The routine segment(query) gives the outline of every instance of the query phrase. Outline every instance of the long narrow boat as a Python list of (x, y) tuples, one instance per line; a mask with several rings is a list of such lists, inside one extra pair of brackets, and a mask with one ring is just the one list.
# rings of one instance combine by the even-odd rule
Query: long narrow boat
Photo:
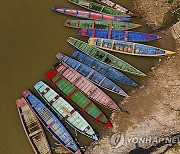
[(140, 15), (129, 10), (121, 6), (120, 5), (109, 0), (96, 0), (97, 2), (112, 8), (117, 10), (118, 11), (133, 17), (142, 17)]
[(31, 109), (27, 102), (24, 98), (21, 98), (17, 100), (16, 103), (19, 115), (23, 128), (28, 139), (33, 149), (36, 154), (52, 154), (50, 147), (43, 129), (39, 121)]
[(59, 52), (56, 56), (59, 60), (65, 62), (67, 64), (79, 73), (85, 77), (92, 82), (103, 88), (112, 92), (120, 95), (126, 97), (128, 97), (128, 93), (127, 95), (120, 87), (110, 80), (98, 72), (91, 68), (71, 58), (67, 56), (60, 53)]
[(112, 30), (95, 29), (88, 29), (82, 28), (79, 32), (78, 34), (82, 36), (94, 37), (101, 38), (109, 39), (120, 40), (136, 42), (145, 42), (152, 41), (158, 39), (162, 38), (161, 37), (153, 34), (137, 32), (133, 31), (128, 31)]
[(46, 78), (51, 82), (58, 91), (61, 94), (71, 103), (75, 105), (79, 110), (86, 114), (96, 122), (105, 126), (105, 127), (109, 127), (112, 128), (112, 124), (111, 123), (107, 118), (103, 112), (90, 100), (82, 93), (79, 90), (79, 89), (74, 86), (68, 81), (64, 79), (61, 75), (56, 73), (55, 71), (51, 70), (50, 72), (46, 74)]
[[(79, 132), (95, 140), (96, 142), (98, 139), (98, 138), (96, 134), (92, 128), (84, 118), (65, 100), (51, 88), (46, 84), (42, 81), (37, 82), (34, 87), (41, 97), (46, 101), (49, 106), (57, 115), (59, 117), (69, 124), (70, 126)], [(67, 89), (67, 87), (66, 86), (67, 93), (72, 91), (72, 89)], [(61, 79), (64, 80), (66, 83), (66, 80), (65, 79)], [(58, 83), (55, 83), (58, 85), (59, 81)]]
[(93, 11), (94, 12), (106, 14), (111, 15), (122, 16), (126, 17), (130, 17), (130, 16), (124, 13), (110, 7), (105, 6), (91, 1), (85, 0), (67, 0), (70, 2), (77, 5), (89, 10)]
[(87, 55), (83, 53), (78, 51), (74, 51), (72, 54), (73, 57), (77, 60), (91, 68), (95, 69), (95, 70), (111, 80), (121, 83), (133, 86), (135, 87), (139, 85), (138, 84), (119, 71), (110, 66), (107, 65)]
[(146, 76), (146, 75), (131, 65), (122, 60), (117, 57), (106, 52), (94, 46), (89, 45), (89, 44), (77, 39), (73, 38), (74, 37), (69, 37), (67, 40), (69, 43), (81, 51), (90, 56), (96, 59), (113, 67), (123, 71), (126, 72), (136, 75), (141, 76)]
[(68, 15), (80, 18), (88, 19), (97, 20), (101, 20), (116, 21), (128, 22), (132, 20), (132, 18), (126, 17), (122, 17), (110, 15), (106, 15), (104, 14), (98, 13), (87, 11), (73, 9), (67, 8), (61, 8), (53, 7), (52, 9), (53, 11), (67, 15)]
[(54, 137), (55, 139), (72, 153), (77, 154), (81, 154), (81, 153), (76, 143), (73, 139), (72, 137), (67, 130), (63, 125), (51, 111), (36, 97), (28, 90), (25, 90), (23, 93), (23, 95), (31, 107), (31, 108), (34, 112), (40, 121)]
[(88, 41), (89, 44), (100, 48), (103, 49), (115, 52), (126, 54), (140, 56), (147, 56), (154, 57), (168, 55), (175, 54), (175, 52), (170, 51), (162, 49), (155, 47), (142, 44), (130, 42), (121, 41), (108, 39), (94, 38), (90, 38)]
[(116, 30), (128, 30), (140, 27), (142, 25), (127, 22), (123, 22), (111, 21), (101, 20), (103, 21), (89, 20), (66, 20), (64, 24), (65, 26), (75, 28), (82, 28), (99, 29)]
[[(107, 108), (116, 110), (119, 109), (119, 108), (115, 102), (99, 88), (98, 87), (83, 76), (69, 66), (63, 62), (58, 62), (58, 63), (54, 65), (53, 69), (60, 74), (66, 79), (73, 85), (80, 90), (89, 98), (101, 105), (102, 105)], [(54, 73), (55, 75), (57, 74), (55, 73)]]

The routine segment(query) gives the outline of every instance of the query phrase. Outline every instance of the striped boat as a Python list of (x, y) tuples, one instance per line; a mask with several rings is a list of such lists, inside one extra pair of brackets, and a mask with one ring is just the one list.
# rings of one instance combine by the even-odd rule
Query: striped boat
[(158, 39), (162, 38), (161, 37), (153, 34), (144, 33), (132, 31), (128, 31), (112, 30), (95, 29), (86, 29), (85, 28), (81, 29), (78, 33), (79, 35), (84, 36), (93, 37), (109, 39), (120, 40), (135, 42), (147, 42), (152, 41)]
[(76, 143), (71, 136), (67, 130), (63, 125), (49, 109), (36, 97), (29, 91), (27, 90), (26, 89), (23, 93), (23, 95), (31, 107), (31, 108), (34, 112), (40, 121), (54, 137), (55, 139), (72, 153), (77, 154), (81, 154), (81, 153)]
[(67, 0), (70, 2), (86, 9), (90, 10), (94, 12), (106, 14), (111, 15), (122, 16), (126, 17), (130, 17), (130, 16), (124, 13), (110, 7), (105, 6), (91, 1), (85, 0)]
[(73, 28), (82, 28), (99, 29), (116, 30), (128, 30), (140, 27), (142, 25), (126, 22), (122, 22), (112, 21), (100, 20), (102, 21), (90, 20), (66, 20), (64, 24), (65, 26)]
[(111, 129), (112, 125), (111, 122), (110, 122), (102, 111), (90, 100), (74, 86), (69, 82), (62, 77), (61, 75), (56, 73), (55, 71), (51, 70), (50, 72), (46, 74), (46, 78), (51, 82), (58, 91), (61, 94), (71, 103), (75, 105), (79, 110), (86, 114), (96, 122), (105, 126), (106, 127), (110, 127)]
[(118, 94), (122, 96), (128, 97), (128, 94), (127, 94), (118, 86), (110, 80), (98, 72), (91, 68), (71, 58), (67, 56), (60, 53), (59, 52), (56, 56), (59, 60), (65, 62), (67, 64), (79, 73), (85, 77), (92, 82), (103, 88), (112, 92)]
[(78, 51), (74, 51), (72, 54), (73, 58), (74, 58), (80, 62), (94, 69), (98, 72), (102, 74), (104, 76), (110, 79), (111, 80), (121, 83), (136, 87), (137, 85), (138, 87), (138, 84), (119, 71), (110, 66), (107, 65), (87, 55), (83, 53)]
[(61, 8), (53, 7), (52, 10), (59, 13), (72, 16), (80, 18), (88, 19), (97, 20), (101, 20), (116, 21), (128, 22), (132, 20), (132, 18), (125, 17), (121, 17), (117, 16), (107, 15), (99, 13), (92, 12), (80, 10), (65, 8)]
[(119, 109), (119, 108), (115, 102), (99, 88), (98, 87), (83, 76), (69, 66), (63, 62), (59, 62), (55, 65), (54, 65), (53, 69), (60, 74), (66, 79), (73, 85), (80, 90), (85, 94), (86, 94), (86, 96), (94, 101), (95, 101), (99, 104), (104, 106), (105, 107), (109, 109), (113, 109), (115, 110)]
[(118, 11), (133, 17), (142, 17), (140, 15), (129, 10), (121, 6), (120, 5), (109, 0), (96, 0), (97, 2), (112, 8), (117, 10)]
[(68, 42), (79, 50), (92, 57), (96, 59), (113, 67), (123, 71), (126, 72), (136, 75), (141, 76), (146, 76), (146, 75), (134, 67), (122, 60), (117, 57), (106, 52), (96, 47), (90, 45), (80, 40), (70, 37), (67, 40)]
[(175, 52), (170, 51), (162, 49), (155, 47), (142, 44), (137, 43), (129, 42), (114, 40), (107, 39), (95, 38), (90, 38), (88, 41), (89, 44), (100, 48), (103, 49), (115, 52), (126, 54), (140, 56), (147, 56), (154, 57), (168, 55), (175, 54)]
[[(98, 140), (98, 138), (91, 126), (88, 123), (72, 106), (51, 88), (42, 81), (37, 82), (34, 87), (41, 97), (46, 101), (48, 105), (57, 115), (59, 117), (69, 124), (70, 126), (79, 132), (91, 138), (96, 141)], [(66, 81), (65, 79), (62, 80)], [(56, 84), (58, 84), (57, 82)]]
[(23, 128), (28, 139), (33, 149), (36, 154), (52, 154), (50, 147), (43, 129), (39, 121), (31, 109), (27, 102), (24, 98), (21, 98), (17, 100), (16, 103), (19, 115)]

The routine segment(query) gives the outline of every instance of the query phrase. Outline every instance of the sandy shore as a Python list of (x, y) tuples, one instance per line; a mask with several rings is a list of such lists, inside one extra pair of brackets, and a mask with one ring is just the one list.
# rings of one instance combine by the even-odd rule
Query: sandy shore
[[(175, 134), (180, 132), (180, 102), (179, 104), (180, 96), (180, 74), (179, 70), (180, 66), (180, 22), (163, 32), (168, 35), (170, 33), (174, 38), (176, 42), (176, 50), (177, 54), (173, 56), (160, 59), (158, 65), (153, 68), (152, 72), (150, 72), (145, 83), (141, 87), (131, 94), (131, 97), (123, 102), (123, 107), (131, 114), (121, 113), (116, 112), (112, 114), (112, 121), (114, 128), (106, 133), (99, 141), (95, 143), (88, 149), (86, 153), (93, 154), (125, 154), (134, 149), (135, 149), (135, 142), (131, 143), (127, 142), (126, 138), (136, 137), (141, 138), (148, 137), (157, 138), (161, 138)], [(166, 3), (165, 4), (165, 0), (136, 0), (139, 12), (143, 15), (143, 19), (147, 24), (151, 26), (155, 29), (160, 27), (163, 22), (163, 18), (172, 6)], [(124, 135), (125, 141), (123, 146), (113, 146), (110, 139), (113, 134), (122, 132)], [(157, 148), (151, 149), (154, 144), (150, 143), (146, 144), (140, 142), (139, 146), (145, 149), (153, 150), (150, 153), (160, 153), (164, 151), (171, 144), (166, 144), (156, 149)], [(179, 153), (178, 148), (180, 149), (177, 145), (176, 148), (169, 149), (167, 153)], [(144, 153), (148, 153), (147, 151)]]

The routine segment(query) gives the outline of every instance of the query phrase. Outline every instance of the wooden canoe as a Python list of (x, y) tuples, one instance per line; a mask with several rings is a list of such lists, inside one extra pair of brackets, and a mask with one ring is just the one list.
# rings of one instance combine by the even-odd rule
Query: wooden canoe
[[(47, 102), (48, 106), (56, 113), (57, 117), (59, 117), (65, 121), (67, 123), (73, 128), (82, 134), (87, 136), (87, 137), (91, 138), (96, 141), (98, 140), (97, 134), (94, 131), (87, 121), (76, 111), (75, 110), (72, 106), (51, 88), (46, 84), (42, 81), (37, 82), (34, 87), (39, 94), (43, 99), (43, 100)], [(69, 83), (64, 79), (62, 77), (61, 81), (62, 79), (65, 83)], [(54, 81), (55, 80), (56, 82), (56, 78), (50, 78)], [(60, 81), (59, 81), (56, 84), (57, 86)], [(66, 89), (67, 91), (67, 86)], [(70, 91), (72, 90), (71, 88)]]
[(86, 9), (90, 10), (94, 12), (106, 14), (111, 15), (122, 16), (126, 17), (130, 17), (130, 16), (124, 13), (110, 7), (105, 6), (91, 1), (85, 0), (67, 0), (70, 2)]
[(24, 98), (21, 98), (17, 100), (16, 103), (19, 115), (23, 128), (28, 139), (33, 149), (36, 154), (52, 154), (50, 147), (43, 129), (39, 121), (31, 109), (27, 102)]
[(79, 32), (78, 34), (82, 36), (94, 37), (99, 38), (112, 39), (117, 40), (121, 40), (135, 42), (147, 42), (159, 39), (162, 37), (153, 34), (138, 32), (132, 31), (128, 31), (112, 30), (95, 29), (88, 29), (82, 28)]
[(101, 124), (106, 127), (110, 127), (111, 129), (112, 125), (111, 122), (110, 122), (102, 111), (90, 100), (82, 93), (81, 93), (79, 89), (74, 86), (68, 81), (63, 78), (62, 75), (56, 73), (56, 72), (52, 70), (46, 74), (46, 77), (53, 85), (58, 91), (58, 92), (66, 98), (69, 102), (73, 104), (81, 111), (86, 114), (96, 122), (100, 124)]
[(98, 72), (100, 73), (111, 80), (121, 83), (136, 87), (137, 85), (138, 87), (138, 84), (119, 71), (110, 66), (107, 65), (87, 55), (83, 53), (78, 51), (74, 51), (72, 54), (73, 58), (74, 58), (80, 62), (94, 69)]
[(74, 37), (69, 37), (67, 40), (68, 42), (79, 50), (92, 57), (100, 61), (109, 65), (122, 71), (130, 73), (135, 75), (142, 76), (146, 76), (146, 75), (131, 65), (122, 60), (117, 57), (98, 48), (94, 46), (89, 45), (89, 44), (77, 39), (73, 38)]
[(81, 18), (88, 19), (97, 20), (101, 20), (116, 21), (128, 22), (132, 20), (132, 18), (126, 17), (122, 17), (110, 15), (106, 15), (104, 14), (98, 13), (87, 11), (73, 9), (67, 8), (61, 8), (53, 7), (52, 10), (59, 13), (67, 15), (76, 17)]
[(23, 95), (30, 106), (31, 108), (34, 112), (40, 121), (53, 136), (54, 138), (68, 150), (69, 150), (69, 152), (76, 154), (81, 154), (80, 150), (77, 145), (73, 138), (72, 137), (64, 126), (50, 110), (36, 97), (28, 90), (25, 90), (23, 93)]
[(159, 57), (157, 56), (171, 55), (176, 53), (174, 52), (162, 49), (155, 47), (142, 44), (130, 42), (121, 41), (117, 40), (106, 39), (96, 38), (90, 38), (88, 41), (89, 44), (100, 48), (103, 49), (115, 52), (131, 55), (140, 56)]
[(82, 29), (81, 28), (99, 29), (116, 30), (128, 30), (140, 27), (142, 25), (126, 22), (122, 22), (112, 21), (100, 20), (102, 21), (90, 20), (66, 20), (64, 24), (67, 27)]
[(112, 8), (117, 10), (118, 11), (133, 17), (142, 17), (140, 15), (129, 10), (124, 7), (120, 6), (120, 5), (109, 0), (96, 0), (97, 2)]
[(60, 74), (66, 79), (73, 85), (80, 90), (89, 98), (101, 105), (109, 109), (118, 110), (119, 108), (115, 102), (106, 94), (99, 88), (98, 87), (83, 76), (69, 66), (63, 62), (58, 62), (58, 63), (54, 65), (53, 69)]
[(130, 96), (125, 92), (117, 85), (113, 82), (98, 72), (91, 68), (71, 58), (67, 56), (60, 53), (59, 52), (56, 56), (59, 60), (64, 62), (75, 70), (82, 75), (92, 82), (103, 88), (112, 92), (120, 95), (126, 97)]

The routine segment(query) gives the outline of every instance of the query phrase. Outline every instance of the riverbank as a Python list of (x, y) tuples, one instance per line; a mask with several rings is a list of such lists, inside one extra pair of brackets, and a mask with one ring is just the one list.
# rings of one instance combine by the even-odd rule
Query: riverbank
[[(180, 92), (179, 94), (180, 86), (180, 74), (179, 70), (180, 66), (180, 36), (179, 38), (180, 30), (180, 21), (176, 25), (163, 31), (164, 35), (172, 35), (175, 39), (176, 50), (176, 55), (170, 57), (166, 57), (159, 60), (158, 64), (154, 67), (152, 69), (143, 85), (138, 89), (131, 93), (131, 97), (122, 102), (122, 107), (130, 113), (128, 114), (120, 112), (114, 112), (111, 116), (113, 125), (114, 126), (112, 130), (108, 130), (100, 140), (92, 145), (87, 151), (86, 153), (93, 154), (97, 153), (102, 154), (110, 153), (115, 154), (126, 154), (135, 149), (135, 143), (128, 143), (126, 140), (128, 138), (136, 137), (140, 138), (149, 137), (160, 138), (173, 135), (180, 132)], [(136, 6), (138, 6), (138, 11), (143, 15), (143, 19), (145, 23), (146, 23), (154, 29), (158, 29), (163, 23), (163, 19), (167, 12), (171, 9), (171, 5), (166, 3), (165, 0), (150, 0), (136, 0)], [(152, 146), (156, 145), (151, 143), (145, 144), (141, 143), (137, 146), (142, 147), (137, 150), (142, 150), (153, 153), (159, 153), (165, 151), (168, 146), (171, 146), (171, 144), (163, 144), (157, 148)], [(116, 133), (122, 133), (124, 134), (125, 138), (124, 146), (112, 146), (110, 139), (111, 136)], [(178, 153), (178, 145), (173, 149), (167, 153)]]

